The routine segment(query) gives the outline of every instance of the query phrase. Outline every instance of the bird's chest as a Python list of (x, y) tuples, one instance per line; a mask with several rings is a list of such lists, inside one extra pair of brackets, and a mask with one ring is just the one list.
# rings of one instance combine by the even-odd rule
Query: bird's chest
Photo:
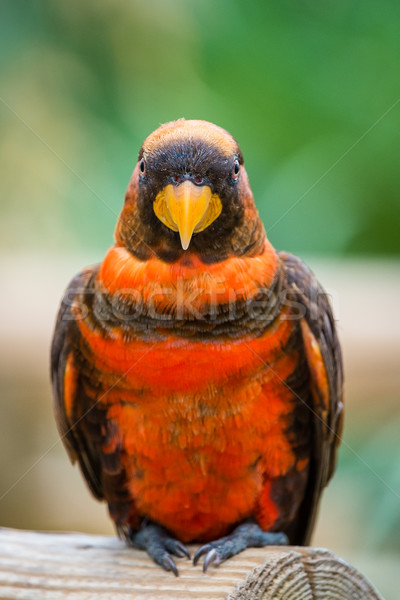
[[(124, 466), (128, 477), (128, 484), (139, 513), (149, 516), (175, 531), (179, 531), (182, 540), (190, 533), (190, 539), (212, 536), (218, 533), (212, 528), (218, 524), (220, 534), (226, 526), (251, 514), (266, 477), (275, 477), (286, 472), (293, 465), (293, 451), (286, 435), (288, 419), (292, 408), (293, 397), (283, 382), (293, 369), (295, 356), (273, 350), (257, 353), (248, 341), (233, 347), (210, 344), (206, 350), (200, 347), (188, 357), (188, 348), (176, 348), (173, 356), (169, 353), (152, 360), (153, 385), (145, 384), (139, 389), (128, 389), (116, 391), (108, 411), (108, 418), (117, 422), (122, 440)], [(268, 368), (266, 359), (272, 359), (273, 367)], [(144, 359), (143, 369), (150, 368)], [(154, 348), (156, 355), (161, 348)]]

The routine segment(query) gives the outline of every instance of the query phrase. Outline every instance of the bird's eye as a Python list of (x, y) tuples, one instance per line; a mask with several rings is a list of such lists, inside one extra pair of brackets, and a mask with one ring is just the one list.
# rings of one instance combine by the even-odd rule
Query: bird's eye
[(239, 161), (236, 159), (234, 162), (234, 164), (232, 170), (232, 176), (234, 180), (237, 180), (238, 178), (240, 167)]
[(146, 170), (146, 166), (144, 158), (143, 157), (140, 161), (139, 166), (140, 175), (143, 177), (145, 176)]

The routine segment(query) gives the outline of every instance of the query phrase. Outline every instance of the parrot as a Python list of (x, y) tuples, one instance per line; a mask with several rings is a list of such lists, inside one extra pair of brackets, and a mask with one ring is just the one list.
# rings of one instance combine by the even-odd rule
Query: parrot
[(72, 463), (77, 462), (94, 498), (105, 502), (117, 533), (130, 546), (144, 551), (162, 568), (178, 576), (177, 558), (192, 559), (187, 544), (201, 544), (193, 558), (194, 566), (201, 562), (204, 572), (247, 548), (274, 545), (309, 545), (321, 494), (334, 472), (343, 423), (343, 373), (341, 349), (329, 298), (310, 269), (295, 255), (274, 249), (259, 217), (238, 143), (226, 130), (208, 121), (181, 119), (163, 124), (146, 138), (140, 150), (115, 230), (115, 242), (100, 263), (83, 269), (67, 287), (58, 313), (51, 349), (51, 374), (54, 414), (60, 436)]

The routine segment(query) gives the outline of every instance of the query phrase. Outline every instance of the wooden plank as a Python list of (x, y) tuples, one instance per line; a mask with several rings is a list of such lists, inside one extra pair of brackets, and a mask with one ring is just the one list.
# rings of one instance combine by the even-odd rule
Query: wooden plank
[[(0, 529), (0, 600), (142, 600), (181, 600), (187, 598), (198, 600), (262, 600), (317, 600), (329, 598), (333, 600), (382, 600), (377, 593), (361, 574), (352, 567), (326, 550), (294, 547), (275, 547), (248, 550), (204, 574), (199, 566), (194, 567), (189, 560), (177, 559), (180, 576), (176, 578), (157, 567), (143, 552), (127, 547), (117, 538), (68, 533), (47, 533)], [(196, 547), (190, 547), (192, 554)]]

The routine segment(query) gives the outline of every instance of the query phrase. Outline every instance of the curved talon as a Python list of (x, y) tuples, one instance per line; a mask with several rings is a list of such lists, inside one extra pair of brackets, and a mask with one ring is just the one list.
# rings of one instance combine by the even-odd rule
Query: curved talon
[(186, 557), (190, 559), (190, 554), (186, 547), (178, 540), (172, 538), (166, 537), (164, 546), (167, 551), (176, 556), (181, 558)]
[(185, 556), (190, 559), (190, 553), (188, 549), (179, 540), (175, 540), (171, 538), (170, 538), (166, 540), (165, 546), (166, 550), (172, 554), (179, 557), (180, 558), (184, 558)]
[(206, 572), (210, 565), (216, 566), (223, 562), (229, 558), (238, 554), (247, 548), (256, 547), (262, 547), (274, 545), (287, 545), (289, 541), (285, 533), (281, 532), (264, 532), (257, 523), (249, 519), (238, 526), (227, 536), (221, 538), (204, 545), (198, 549), (194, 556), (193, 563), (196, 566), (202, 556), (206, 554), (203, 564), (203, 572)]
[(134, 547), (145, 550), (155, 563), (161, 566), (164, 570), (173, 572), (175, 576), (179, 575), (178, 570), (171, 555), (173, 555), (181, 558), (186, 557), (190, 559), (190, 554), (187, 548), (178, 540), (170, 536), (169, 532), (159, 525), (151, 522), (146, 522), (139, 531), (135, 531), (131, 530), (129, 536), (130, 542)]
[(217, 550), (213, 549), (211, 549), (206, 556), (203, 563), (203, 573), (205, 573), (210, 565), (215, 564), (213, 565), (218, 565), (220, 561), (219, 556)]
[(179, 574), (179, 573), (174, 561), (170, 555), (171, 554), (165, 554), (162, 559), (161, 563), (160, 563), (163, 568), (167, 571), (172, 571), (177, 578)]
[(171, 548), (168, 548), (170, 552), (181, 558), (186, 557), (187, 557), (190, 561), (191, 557), (189, 550), (180, 542), (174, 540), (172, 544), (171, 543)]
[(202, 556), (212, 550), (212, 548), (211, 544), (206, 544), (204, 545), (198, 549), (194, 556), (193, 561), (193, 565), (196, 566), (198, 562), (201, 557)]

